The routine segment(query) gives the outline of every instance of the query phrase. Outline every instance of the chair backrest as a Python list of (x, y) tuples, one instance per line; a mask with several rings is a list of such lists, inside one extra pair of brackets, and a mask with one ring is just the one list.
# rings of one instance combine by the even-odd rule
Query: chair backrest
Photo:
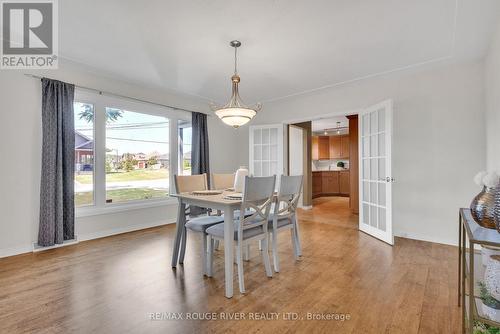
[(217, 190), (223, 190), (234, 187), (234, 182), (235, 174), (222, 174), (212, 173), (212, 180), (211, 185), (212, 189)]
[(289, 217), (295, 214), (300, 196), (302, 187), (303, 177), (302, 175), (294, 176), (288, 176), (282, 175), (280, 182), (280, 187), (274, 209), (274, 215), (276, 219)]
[(240, 212), (246, 212), (247, 209), (253, 209), (254, 213), (246, 218), (244, 214), (240, 214), (238, 229), (238, 238), (242, 237), (243, 230), (259, 226), (263, 226), (263, 231), (267, 231), (267, 224), (269, 217), (270, 209), (273, 202), (276, 176), (264, 177), (252, 177), (246, 176), (245, 181), (245, 185)]
[(207, 175), (206, 173), (198, 175), (175, 175), (175, 186), (177, 193), (185, 193), (200, 190), (207, 190), (208, 186), (207, 185)]

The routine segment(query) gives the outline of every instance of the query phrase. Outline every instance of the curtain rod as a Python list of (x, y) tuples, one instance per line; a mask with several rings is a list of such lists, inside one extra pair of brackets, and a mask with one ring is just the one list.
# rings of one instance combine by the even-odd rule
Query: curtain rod
[[(96, 92), (100, 95), (105, 95), (117, 97), (131, 100), (144, 103), (170, 108), (175, 110), (179, 110), (189, 112), (198, 112), (191, 110), (187, 109), (168, 105), (149, 101), (137, 98), (130, 97), (114, 93), (88, 87), (77, 85), (75, 85), (75, 87), (91, 91)], [(45, 78), (50, 79), (50, 78), (38, 76), (37, 75), (29, 74), (26, 73), (25, 76), (37, 79), (41, 79)], [(211, 117), (211, 115), (209, 114), (205, 114), (209, 117)]]

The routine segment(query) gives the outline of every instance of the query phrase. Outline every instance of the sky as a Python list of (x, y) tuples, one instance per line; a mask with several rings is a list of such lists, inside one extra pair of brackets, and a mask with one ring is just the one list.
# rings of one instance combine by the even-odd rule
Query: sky
[[(122, 116), (115, 121), (109, 122), (106, 126), (106, 148), (113, 151), (113, 154), (121, 155), (125, 153), (143, 153), (148, 154), (154, 152), (161, 154), (167, 154), (169, 151), (169, 120), (164, 117), (138, 113), (129, 111), (123, 111)], [(75, 102), (75, 130), (90, 138), (94, 138), (93, 126), (85, 120), (80, 119), (79, 114), (84, 109), (82, 104)], [(184, 129), (184, 152), (191, 152), (191, 128)]]

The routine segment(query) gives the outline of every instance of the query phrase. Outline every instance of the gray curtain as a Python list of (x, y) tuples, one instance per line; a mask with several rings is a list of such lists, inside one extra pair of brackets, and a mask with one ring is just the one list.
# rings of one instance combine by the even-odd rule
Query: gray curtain
[(75, 139), (74, 128), (74, 112), (73, 108), (74, 96), (74, 85), (54, 80), (42, 78), (42, 131), (43, 135), (42, 154), (42, 165), (40, 199), (40, 215), (38, 241), (39, 246), (50, 246), (63, 243), (64, 240), (74, 239), (74, 143)]
[[(207, 182), (210, 184), (209, 152), (208, 132), (207, 119), (207, 115), (202, 113), (192, 112), (192, 141), (191, 164), (191, 171), (192, 175), (207, 173)], [(194, 216), (206, 212), (206, 209), (202, 209), (197, 207), (191, 206), (190, 209), (190, 214)]]

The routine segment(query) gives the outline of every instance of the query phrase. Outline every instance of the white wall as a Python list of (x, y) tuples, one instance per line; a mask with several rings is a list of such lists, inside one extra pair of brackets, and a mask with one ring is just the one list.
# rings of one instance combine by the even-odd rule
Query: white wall
[(487, 166), (488, 170), (495, 170), (500, 173), (500, 25), (499, 25), (493, 39), (485, 60), (485, 85), (486, 107), (486, 125), (487, 147)]
[[(0, 155), (2, 159), (0, 166), (0, 257), (30, 251), (38, 233), (41, 133), (41, 85), (39, 80), (27, 77), (18, 71), (0, 71)], [(206, 101), (191, 97), (142, 86), (131, 84), (105, 77), (99, 73), (92, 73), (74, 64), (62, 63), (59, 70), (46, 71), (45, 76), (84, 86), (91, 87), (119, 94), (203, 112), (208, 112)], [(81, 240), (129, 230), (172, 222), (175, 220), (176, 205), (168, 207), (158, 207), (105, 215), (80, 218), (76, 220), (76, 233)], [(209, 117), (209, 122), (211, 169), (218, 172), (234, 172), (238, 166), (238, 161), (233, 158), (237, 153), (237, 142), (230, 139), (235, 137), (234, 129), (223, 125), (216, 117)], [(32, 72), (37, 75), (44, 72)]]
[[(394, 233), (400, 236), (443, 243), (457, 244), (457, 223), (458, 208), (467, 206), (478, 191), (472, 181), (473, 174), (485, 167), (486, 154), (483, 86), (483, 64), (479, 62), (462, 64), (443, 63), (372, 78), (303, 95), (264, 104), (263, 110), (256, 119), (256, 123), (278, 123), (289, 120), (303, 120), (320, 116), (357, 110), (390, 98), (394, 100), (393, 174), (395, 178), (393, 200)], [(248, 164), (248, 128), (242, 128), (239, 135), (240, 146), (246, 150), (239, 153), (242, 163)]]

